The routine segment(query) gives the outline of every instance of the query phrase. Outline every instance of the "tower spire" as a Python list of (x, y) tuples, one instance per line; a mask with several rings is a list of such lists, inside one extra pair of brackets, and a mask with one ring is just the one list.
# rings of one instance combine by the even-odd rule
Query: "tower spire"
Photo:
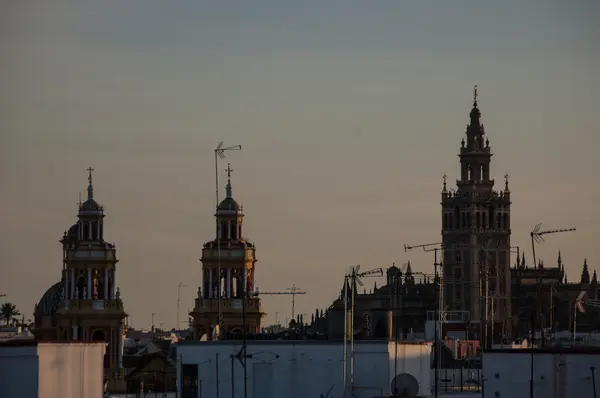
[(89, 184), (87, 189), (88, 193), (88, 200), (93, 199), (93, 187), (92, 172), (95, 170), (89, 166), (87, 170), (88, 172), (88, 180)]
[(477, 108), (478, 104), (477, 100), (478, 98), (478, 89), (477, 85), (474, 85), (473, 92), (473, 107), (476, 108)]
[(231, 173), (233, 170), (231, 167), (230, 163), (228, 163), (228, 166), (226, 170), (228, 178), (228, 181), (226, 187), (226, 197), (231, 199), (232, 195), (231, 177)]

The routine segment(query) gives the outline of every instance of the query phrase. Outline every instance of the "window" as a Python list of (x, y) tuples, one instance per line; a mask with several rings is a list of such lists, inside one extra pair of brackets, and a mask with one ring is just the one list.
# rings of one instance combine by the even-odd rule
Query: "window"
[(477, 212), (476, 215), (476, 228), (478, 228), (478, 230), (481, 226), (481, 216), (480, 212)]
[(471, 165), (467, 165), (467, 180), (470, 181), (471, 181), (473, 176), (472, 175), (472, 167)]
[(485, 179), (484, 175), (484, 171), (485, 169), (483, 164), (480, 164), (480, 174), (479, 178), (480, 180), (484, 180)]
[(233, 222), (233, 223), (230, 224), (231, 234), (231, 239), (237, 239), (237, 224)]
[(220, 232), (220, 236), (221, 240), (223, 240), (227, 239), (227, 225), (225, 222), (221, 222), (220, 227), (221, 228)]

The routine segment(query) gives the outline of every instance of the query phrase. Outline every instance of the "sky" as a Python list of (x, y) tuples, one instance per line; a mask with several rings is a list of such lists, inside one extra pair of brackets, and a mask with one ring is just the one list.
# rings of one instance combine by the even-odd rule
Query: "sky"
[[(600, 146), (594, 115), (599, 109), (600, 31), (595, 22), (600, 16), (600, 4), (595, 0), (465, 1), (292, 1), (282, 0), (228, 1), (23, 1), (1, 3), (0, 22), (0, 292), (29, 318), (44, 291), (61, 278), (62, 232), (76, 221), (78, 194), (86, 191), (88, 166), (93, 166), (97, 200), (106, 207), (105, 237), (116, 244), (119, 259), (117, 281), (134, 327), (149, 328), (153, 311), (157, 327), (175, 325), (178, 287), (181, 281), (181, 313), (191, 309), (201, 277), (201, 245), (214, 238), (215, 177), (213, 151), (219, 141), (244, 147), (219, 164), (221, 187), (225, 185), (225, 169), (231, 161), (233, 195), (245, 208), (245, 235), (257, 246), (257, 286), (264, 291), (283, 291), (295, 285), (308, 293), (296, 298), (296, 312), (311, 314), (317, 308), (327, 308), (339, 294), (344, 273), (352, 264), (367, 269), (411, 262), (415, 271), (432, 272), (433, 255), (420, 251), (404, 252), (404, 245), (439, 242), (441, 226), (440, 194), (444, 172), (452, 183), (459, 173), (457, 153), (469, 119), (473, 85), (478, 85), (480, 110), (494, 154), (491, 171), (499, 187), (508, 172), (512, 197), (512, 245), (518, 245), (531, 263), (530, 230), (540, 221), (545, 228), (577, 228), (576, 232), (550, 235), (535, 250), (547, 266), (554, 265), (560, 249), (570, 281), (578, 280), (585, 257), (590, 268), (600, 270), (600, 255), (595, 251), (600, 233), (600, 169), (596, 155)], [(291, 296), (263, 296), (266, 325), (291, 316)], [(368, 289), (384, 279), (365, 280)]]

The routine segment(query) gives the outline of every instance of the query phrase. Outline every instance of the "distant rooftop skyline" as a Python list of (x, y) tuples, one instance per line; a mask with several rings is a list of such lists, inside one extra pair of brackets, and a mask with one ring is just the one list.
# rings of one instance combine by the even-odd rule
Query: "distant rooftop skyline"
[[(0, 16), (0, 176), (4, 192), (0, 197), (0, 291), (28, 317), (42, 294), (61, 277), (61, 235), (76, 219), (78, 195), (87, 188), (87, 167), (94, 167), (95, 198), (106, 208), (106, 240), (116, 243), (119, 259), (117, 276), (126, 308), (136, 327), (150, 327), (152, 312), (161, 313), (154, 322), (174, 325), (178, 283), (183, 282), (180, 311), (191, 309), (200, 279), (202, 243), (214, 238), (214, 149), (218, 142), (243, 145), (243, 152), (230, 153), (219, 169), (223, 195), (227, 162), (234, 168), (233, 196), (245, 209), (245, 234), (257, 246), (257, 287), (274, 292), (295, 285), (309, 292), (296, 300), (297, 312), (309, 314), (328, 305), (339, 293), (344, 271), (353, 264), (371, 268), (411, 262), (415, 271), (431, 271), (432, 256), (420, 251), (404, 252), (403, 245), (441, 241), (440, 194), (444, 172), (451, 188), (459, 173), (458, 152), (469, 119), (473, 85), (478, 84), (482, 119), (493, 153), (491, 172), (499, 186), (508, 172), (512, 197), (512, 245), (519, 245), (531, 262), (530, 230), (541, 221), (546, 228), (578, 228), (576, 232), (551, 236), (535, 250), (548, 267), (555, 263), (559, 248), (570, 280), (578, 280), (585, 257), (591, 270), (600, 268), (595, 247), (600, 228), (597, 126), (600, 59), (597, 2), (492, 1), (440, 3), (383, 1), (375, 3), (258, 0), (252, 3), (182, 3), (177, 6), (154, 0), (125, 2), (78, 3), (21, 1), (5, 6)], [(291, 300), (264, 297), (267, 324), (291, 316)]]

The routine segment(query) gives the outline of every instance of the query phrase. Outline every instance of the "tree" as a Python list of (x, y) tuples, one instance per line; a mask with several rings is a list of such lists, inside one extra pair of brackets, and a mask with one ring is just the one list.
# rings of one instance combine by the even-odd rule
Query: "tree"
[(2, 316), (5, 320), (6, 325), (9, 325), (11, 319), (19, 315), (21, 315), (20, 314), (15, 304), (9, 302), (5, 302), (0, 308), (0, 312)]

